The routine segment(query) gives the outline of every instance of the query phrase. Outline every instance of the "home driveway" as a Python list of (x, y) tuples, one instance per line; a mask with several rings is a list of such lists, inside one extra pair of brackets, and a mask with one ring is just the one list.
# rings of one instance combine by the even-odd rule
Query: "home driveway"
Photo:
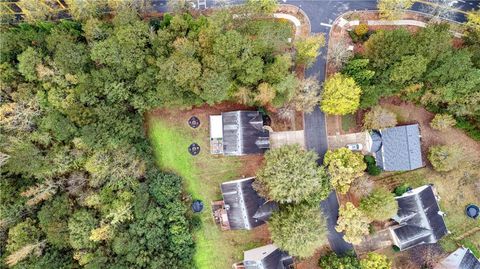
[(270, 148), (274, 149), (286, 145), (298, 144), (299, 145), (303, 148), (305, 148), (305, 137), (304, 132), (303, 130), (300, 130), (296, 131), (288, 131), (276, 132), (270, 133)]
[(363, 145), (363, 148), (362, 153), (367, 153), (368, 151), (367, 149), (371, 147), (371, 141), (367, 132), (361, 132), (359, 133), (355, 133), (340, 135), (329, 136), (327, 137), (328, 143), (328, 147), (332, 150), (345, 147), (348, 144), (354, 144), (358, 143)]

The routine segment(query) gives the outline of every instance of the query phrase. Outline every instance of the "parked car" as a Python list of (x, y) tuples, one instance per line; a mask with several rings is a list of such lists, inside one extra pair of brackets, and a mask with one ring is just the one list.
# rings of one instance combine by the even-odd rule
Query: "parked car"
[(347, 144), (346, 147), (347, 148), (353, 151), (361, 151), (363, 149), (363, 145), (360, 143), (353, 143), (351, 144)]

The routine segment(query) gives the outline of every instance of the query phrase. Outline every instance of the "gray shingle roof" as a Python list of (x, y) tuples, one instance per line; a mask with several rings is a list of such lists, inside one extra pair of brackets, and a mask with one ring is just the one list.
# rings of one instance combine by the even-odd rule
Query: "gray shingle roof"
[(446, 258), (441, 261), (434, 269), (480, 269), (480, 260), (474, 256), (470, 249), (464, 247), (460, 247)]
[(230, 229), (236, 230), (237, 229), (246, 229), (248, 230), (263, 224), (267, 221), (273, 211), (278, 210), (278, 205), (273, 202), (266, 202), (254, 189), (252, 185), (254, 178), (247, 178), (226, 182), (221, 184), (221, 189), (230, 227)]
[(433, 192), (432, 186), (426, 185), (410, 191), (401, 196), (396, 198), (399, 206), (399, 210), (394, 218), (400, 225), (392, 229), (393, 235), (395, 240), (394, 241), (401, 250), (407, 249), (419, 244), (430, 243), (435, 243), (442, 237), (448, 233), (443, 217), (439, 214), (440, 210), (437, 201)]
[(272, 244), (268, 245), (246, 251), (244, 253), (244, 264), (246, 269), (288, 269), (293, 263), (293, 258), (286, 253), (287, 252), (282, 251)]
[(224, 155), (233, 155), (237, 156), (240, 155), (262, 153), (269, 148), (269, 135), (268, 131), (263, 129), (263, 119), (261, 113), (258, 111), (234, 111), (230, 112), (222, 112), (223, 134), (223, 139)]
[(400, 171), (413, 170), (423, 166), (422, 159), (419, 128), (418, 124), (412, 124), (414, 125), (399, 126), (390, 128), (386, 128), (378, 131), (372, 132), (371, 136), (373, 141), (372, 150), (374, 153), (379, 167), (386, 171)]

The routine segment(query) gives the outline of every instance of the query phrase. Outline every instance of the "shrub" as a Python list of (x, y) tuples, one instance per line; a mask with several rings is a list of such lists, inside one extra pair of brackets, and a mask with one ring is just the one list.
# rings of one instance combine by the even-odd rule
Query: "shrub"
[(448, 114), (436, 114), (432, 120), (430, 124), (430, 126), (434, 129), (442, 131), (446, 130), (456, 125), (456, 121), (453, 116), (452, 116)]
[(367, 169), (366, 170), (369, 175), (376, 176), (380, 174), (382, 170), (376, 165), (376, 161), (374, 157), (370, 155), (366, 155), (365, 157), (364, 155), (364, 161), (367, 165)]
[(340, 268), (345, 269), (358, 269), (360, 266), (360, 264), (354, 253), (347, 253), (346, 255), (340, 256), (339, 256), (333, 252), (331, 252), (321, 257), (320, 258), (318, 264), (322, 269), (336, 269)]
[(367, 34), (369, 29), (367, 24), (362, 23), (358, 25), (357, 25), (354, 30), (354, 32), (356, 35), (361, 37)]
[(406, 192), (407, 192), (409, 188), (410, 188), (408, 184), (404, 183), (402, 185), (398, 186), (394, 189), (394, 192), (396, 196), (401, 196)]

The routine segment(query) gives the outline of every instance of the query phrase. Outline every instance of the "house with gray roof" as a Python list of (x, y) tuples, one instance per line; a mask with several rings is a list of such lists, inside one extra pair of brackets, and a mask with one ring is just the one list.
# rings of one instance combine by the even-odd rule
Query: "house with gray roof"
[(437, 241), (448, 233), (443, 217), (444, 213), (440, 209), (438, 203), (437, 198), (431, 185), (424, 185), (424, 186), (413, 189), (396, 198), (399, 208), (395, 217), (392, 218), (399, 224), (389, 228), (390, 234), (393, 242), (400, 250), (404, 250), (422, 244), (436, 243)]
[(480, 261), (473, 253), (469, 248), (461, 247), (452, 253), (446, 258), (439, 263), (439, 264), (434, 267), (434, 269), (480, 269)]
[(280, 250), (279, 248), (272, 244), (268, 245), (249, 250), (244, 252), (244, 261), (240, 263), (234, 264), (235, 269), (294, 269), (294, 261), (292, 257), (285, 252)]
[(263, 122), (263, 115), (258, 111), (233, 111), (229, 112), (224, 112), (219, 115), (214, 115), (210, 116), (210, 136), (211, 152), (214, 154), (221, 154), (229, 156), (239, 156), (243, 155), (264, 153), (270, 147), (269, 134), (268, 130), (264, 129)]
[(399, 126), (377, 130), (373, 130), (370, 134), (369, 142), (370, 150), (374, 155), (378, 167), (385, 171), (405, 171), (417, 169), (423, 166), (420, 139), (419, 124), (411, 124), (413, 125)]
[(220, 185), (223, 198), (223, 200), (211, 203), (215, 221), (220, 225), (223, 230), (234, 230), (243, 229), (250, 230), (265, 223), (274, 211), (278, 210), (278, 204), (272, 201), (267, 201), (257, 193), (253, 187), (254, 177), (225, 182)]

